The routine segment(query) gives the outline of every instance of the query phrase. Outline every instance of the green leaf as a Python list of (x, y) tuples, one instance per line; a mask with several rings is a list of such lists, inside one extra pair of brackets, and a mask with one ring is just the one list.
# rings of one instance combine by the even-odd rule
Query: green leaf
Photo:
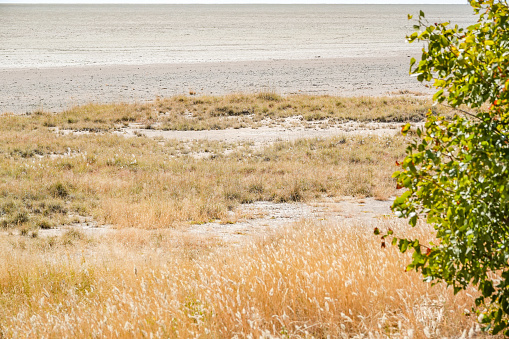
[(398, 246), (401, 253), (405, 253), (408, 248), (409, 243), (407, 239), (400, 239), (399, 242)]
[(417, 222), (418, 217), (416, 215), (412, 217), (409, 220), (409, 224), (413, 227), (415, 227)]
[(509, 303), (507, 299), (508, 298), (503, 298), (501, 302), (501, 306), (503, 311), (507, 314), (509, 314)]
[(400, 196), (395, 199), (393, 203), (393, 207), (398, 206), (404, 204), (406, 200), (411, 194), (411, 192), (410, 191), (406, 191)]
[(493, 328), (493, 334), (495, 335), (499, 333), (507, 327), (507, 326), (506, 322), (502, 321)]
[(411, 126), (408, 122), (407, 124), (402, 127), (401, 132), (404, 135), (406, 135), (409, 130), (410, 130)]
[(443, 94), (444, 90), (442, 89), (438, 91), (433, 95), (433, 100), (435, 101)]
[(490, 297), (495, 291), (493, 287), (493, 285), (491, 281), (485, 281), (482, 286), (482, 293), (484, 297)]

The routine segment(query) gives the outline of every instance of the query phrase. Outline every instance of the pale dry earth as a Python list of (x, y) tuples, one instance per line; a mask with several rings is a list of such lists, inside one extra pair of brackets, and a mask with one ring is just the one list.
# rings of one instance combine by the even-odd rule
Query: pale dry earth
[(274, 126), (264, 126), (257, 128), (246, 128), (215, 130), (191, 131), (172, 131), (132, 128), (123, 129), (120, 133), (126, 135), (143, 135), (154, 138), (173, 139), (185, 141), (196, 140), (211, 140), (231, 143), (240, 142), (252, 142), (256, 145), (264, 145), (278, 141), (292, 141), (305, 138), (325, 138), (340, 135), (364, 135), (387, 136), (393, 136), (399, 133), (402, 124), (394, 123), (379, 123), (373, 122), (369, 123), (349, 122), (312, 127), (306, 127), (300, 126), (296, 127)]
[[(366, 122), (359, 122), (353, 121), (338, 123), (324, 121), (308, 123), (304, 125), (300, 118), (290, 117), (281, 122), (275, 123), (266, 123), (259, 127), (233, 128), (218, 130), (208, 130), (188, 131), (147, 129), (138, 124), (132, 124), (127, 128), (122, 128), (111, 133), (113, 133), (127, 137), (143, 136), (156, 139), (188, 141), (208, 140), (233, 144), (237, 143), (239, 147), (247, 145), (256, 148), (261, 148), (280, 141), (294, 141), (299, 139), (326, 138), (343, 135), (348, 136), (356, 136), (361, 135), (368, 136), (391, 137), (397, 135), (404, 123)], [(65, 129), (53, 128), (54, 132), (62, 135), (73, 134), (81, 135), (96, 133), (87, 131), (77, 131)], [(414, 123), (413, 126), (421, 126), (423, 123)]]
[(14, 69), (0, 68), (0, 112), (24, 113), (41, 110), (57, 112), (74, 106), (94, 102), (99, 103), (126, 102), (130, 103), (150, 101), (157, 97), (165, 97), (182, 94), (196, 93), (198, 95), (221, 95), (240, 92), (250, 93), (264, 91), (272, 91), (282, 94), (323, 94), (343, 96), (372, 96), (391, 95), (400, 91), (420, 92), (430, 95), (430, 90), (408, 75), (410, 55), (394, 57), (371, 57), (324, 59), (253, 61), (176, 64), (130, 65), (42, 68)]
[(235, 222), (212, 222), (199, 225), (193, 225), (185, 231), (192, 234), (210, 238), (215, 238), (225, 241), (239, 241), (246, 237), (254, 237), (261, 236), (289, 224), (305, 220), (311, 220), (315, 222), (328, 222), (339, 223), (354, 226), (376, 226), (380, 220), (394, 217), (390, 209), (393, 199), (385, 201), (380, 201), (373, 198), (358, 199), (351, 197), (343, 197), (339, 199), (325, 199), (319, 202), (311, 203), (284, 203), (258, 202), (241, 205), (235, 212), (231, 212), (234, 219), (238, 214), (242, 219)]

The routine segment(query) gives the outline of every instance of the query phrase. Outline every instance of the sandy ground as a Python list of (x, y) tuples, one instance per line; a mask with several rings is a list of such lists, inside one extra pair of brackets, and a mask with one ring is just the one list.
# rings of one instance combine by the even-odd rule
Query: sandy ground
[[(230, 243), (241, 243), (242, 240), (263, 235), (281, 227), (304, 220), (310, 220), (314, 222), (340, 222), (355, 226), (366, 225), (375, 227), (379, 221), (394, 217), (390, 209), (393, 199), (382, 201), (370, 198), (339, 197), (341, 198), (325, 198), (318, 201), (305, 203), (278, 203), (263, 201), (239, 205), (224, 222), (218, 221), (195, 225), (181, 225), (175, 230), (175, 234), (184, 234), (211, 239), (216, 239)], [(283, 140), (288, 141), (304, 138), (323, 137), (348, 134), (353, 135), (366, 135), (391, 136), (399, 133), (401, 124), (393, 123), (368, 123), (348, 122), (330, 126), (326, 128), (307, 128), (299, 127), (289, 128), (283, 123), (275, 127), (264, 126), (256, 129), (250, 128), (196, 131), (170, 131), (150, 130), (133, 127), (113, 132), (128, 137), (133, 137), (141, 134), (147, 137), (173, 139), (184, 141), (197, 140), (212, 140), (230, 143), (252, 142), (251, 147), (260, 148), (265, 147), (274, 142)], [(115, 230), (111, 225), (99, 225), (93, 218), (83, 222), (64, 227), (39, 231), (40, 236), (59, 236), (71, 228), (76, 228), (90, 236), (94, 236), (107, 234)], [(55, 129), (55, 133), (76, 133), (70, 130), (61, 130)], [(198, 157), (211, 156), (211, 152), (206, 154), (193, 154)], [(76, 132), (88, 134), (90, 132)]]
[[(336, 197), (319, 199), (318, 201), (293, 203), (278, 203), (263, 201), (240, 205), (223, 221), (218, 221), (202, 224), (180, 225), (174, 231), (176, 236), (184, 234), (240, 244), (243, 240), (264, 235), (278, 228), (304, 220), (309, 220), (317, 223), (326, 222), (335, 222), (346, 223), (352, 226), (370, 226), (374, 227), (382, 220), (395, 217), (390, 209), (393, 199), (382, 201), (371, 198)], [(282, 140), (294, 140), (302, 138), (325, 137), (336, 135), (366, 135), (391, 136), (399, 133), (401, 124), (393, 123), (368, 123), (348, 122), (323, 128), (305, 128), (301, 127), (291, 128), (286, 127), (282, 124), (275, 127), (266, 126), (255, 129), (247, 128), (205, 131), (168, 131), (150, 130), (138, 128), (126, 128), (115, 133), (129, 137), (144, 135), (148, 137), (174, 139), (183, 141), (198, 140), (215, 140), (234, 144), (248, 142), (255, 148), (263, 148), (274, 142)], [(83, 222), (59, 228), (38, 231), (40, 236), (60, 236), (69, 229), (75, 228), (91, 236), (99, 236), (114, 232), (115, 228), (110, 225), (102, 225), (87, 217)], [(193, 154), (197, 157), (213, 156), (211, 152), (204, 154)], [(56, 130), (55, 133), (76, 133), (69, 130)], [(76, 132), (88, 134), (90, 132)]]
[[(347, 223), (353, 226), (376, 226), (380, 220), (394, 217), (390, 209), (393, 199), (382, 201), (371, 198), (360, 199), (351, 197), (325, 198), (319, 201), (304, 203), (278, 203), (263, 201), (239, 205), (225, 221), (217, 221), (203, 224), (183, 225), (176, 227), (175, 234), (190, 235), (200, 238), (214, 239), (239, 244), (246, 239), (261, 236), (284, 226), (304, 220), (310, 220), (317, 223), (326, 222), (336, 222)], [(138, 135), (155, 138), (174, 139), (183, 141), (200, 140), (211, 140), (225, 142), (234, 144), (248, 142), (255, 148), (262, 148), (278, 141), (290, 141), (303, 138), (326, 137), (337, 135), (366, 135), (391, 136), (399, 133), (401, 124), (395, 123), (368, 123), (350, 122), (327, 125), (327, 128), (315, 127), (288, 127), (286, 123), (293, 124), (290, 118), (274, 127), (264, 126), (257, 128), (246, 128), (219, 130), (191, 131), (170, 131), (152, 130), (132, 127), (113, 132), (128, 137), (134, 137)], [(40, 236), (60, 236), (69, 229), (75, 228), (91, 236), (99, 236), (114, 232), (115, 228), (109, 225), (101, 225), (92, 219), (64, 227), (39, 231)], [(70, 134), (68, 133), (89, 134), (89, 132), (76, 132), (69, 130), (61, 130), (55, 129), (55, 133)], [(210, 157), (213, 153), (197, 154), (190, 153), (196, 157)]]
[(428, 89), (408, 75), (409, 56), (394, 57), (351, 58), (333, 59), (287, 60), (183, 64), (171, 64), (128, 66), (103, 66), (24, 69), (0, 69), (0, 113), (10, 112), (21, 113), (42, 109), (56, 112), (80, 104), (91, 102), (142, 102), (159, 97), (190, 93), (218, 95), (235, 92), (257, 92), (267, 90), (275, 91), (281, 94), (301, 93), (314, 94), (325, 94), (345, 96), (370, 95), (374, 96), (385, 95), (404, 90), (429, 93)]
[[(179, 225), (174, 231), (176, 236), (187, 234), (200, 238), (215, 239), (233, 244), (241, 244), (243, 240), (264, 235), (284, 226), (304, 220), (308, 220), (318, 223), (324, 222), (345, 223), (354, 227), (359, 226), (368, 226), (375, 227), (382, 220), (395, 218), (390, 208), (394, 198), (383, 201), (370, 198), (337, 197), (335, 198), (322, 198), (317, 201), (288, 203), (278, 203), (263, 201), (239, 205), (226, 220), (201, 224)], [(301, 127), (289, 128), (283, 124), (275, 127), (264, 126), (256, 129), (248, 128), (205, 131), (170, 131), (150, 130), (132, 127), (113, 132), (128, 137), (139, 135), (156, 138), (174, 139), (183, 141), (200, 140), (212, 140), (230, 143), (239, 143), (248, 142), (252, 143), (250, 147), (263, 148), (274, 142), (282, 140), (289, 141), (303, 138), (328, 137), (335, 135), (366, 135), (391, 136), (399, 133), (401, 124), (393, 123), (368, 123), (349, 122), (322, 128), (305, 128)], [(69, 229), (75, 228), (91, 236), (99, 236), (114, 232), (115, 228), (110, 225), (102, 225), (91, 219), (83, 222), (63, 227), (39, 231), (40, 236), (60, 236)], [(55, 129), (55, 133), (76, 133), (70, 130), (59, 130)], [(211, 152), (206, 154), (193, 154), (197, 157), (212, 156)], [(88, 134), (90, 132), (76, 132)]]

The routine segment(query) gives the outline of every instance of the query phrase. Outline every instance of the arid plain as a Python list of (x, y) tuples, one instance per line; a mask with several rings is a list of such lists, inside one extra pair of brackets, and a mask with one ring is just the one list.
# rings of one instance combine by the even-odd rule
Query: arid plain
[[(421, 125), (428, 113), (450, 114), (447, 107), (431, 104), (431, 90), (408, 76), (409, 59), (420, 52), (405, 45), (406, 14), (422, 8), (415, 6), (113, 6), (53, 6), (1, 6), (0, 34), (5, 43), (0, 48), (0, 338), (255, 338), (467, 338), (483, 336), (471, 311), (477, 291), (470, 289), (455, 296), (448, 286), (426, 284), (418, 273), (405, 271), (412, 253), (401, 254), (390, 246), (383, 248), (373, 228), (391, 229), (400, 236), (411, 233), (423, 242), (433, 241), (433, 227), (420, 222), (415, 229), (393, 216), (389, 206), (399, 193), (391, 176), (414, 134), (399, 135), (403, 124)], [(429, 18), (450, 17), (461, 24), (470, 20), (468, 6), (428, 6)]]

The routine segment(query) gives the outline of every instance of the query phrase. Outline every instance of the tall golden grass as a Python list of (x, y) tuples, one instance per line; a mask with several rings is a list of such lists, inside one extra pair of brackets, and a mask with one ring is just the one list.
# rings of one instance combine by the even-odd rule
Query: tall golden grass
[[(410, 254), (401, 255), (395, 248), (381, 248), (379, 238), (373, 235), (373, 227), (360, 224), (333, 224), (308, 221), (299, 223), (241, 246), (227, 246), (210, 239), (184, 237), (170, 230), (151, 231), (124, 229), (102, 239), (89, 239), (75, 231), (58, 238), (1, 238), (2, 250), (0, 264), (0, 337), (45, 337), (49, 338), (102, 337), (158, 337), (179, 338), (272, 337), (276, 338), (377, 337), (404, 338), (470, 337), (479, 335), (474, 316), (467, 316), (476, 294), (472, 289), (454, 296), (451, 290), (442, 285), (433, 286), (423, 282), (418, 274), (404, 270)], [(384, 220), (378, 227), (390, 227), (400, 234), (411, 232), (423, 241), (432, 239), (434, 233), (424, 225), (410, 231), (400, 221)]]

